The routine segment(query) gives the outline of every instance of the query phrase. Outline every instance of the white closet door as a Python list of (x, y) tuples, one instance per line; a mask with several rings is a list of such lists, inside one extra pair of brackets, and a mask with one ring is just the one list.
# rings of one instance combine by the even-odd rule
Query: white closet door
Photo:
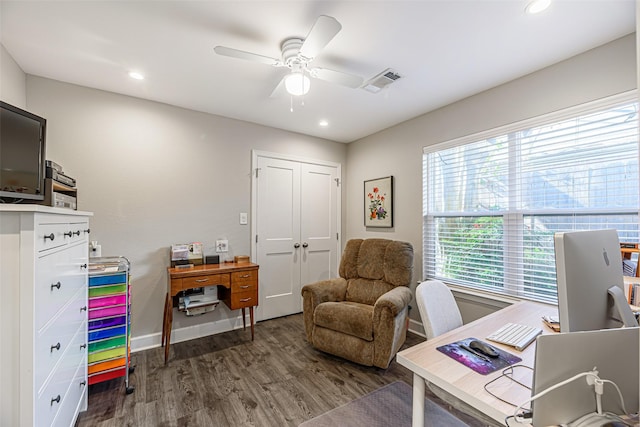
[(338, 245), (337, 212), (337, 198), (338, 192), (337, 171), (335, 167), (311, 164), (303, 164), (301, 176), (302, 181), (301, 208), (301, 236), (302, 244), (301, 285), (331, 278), (337, 276), (337, 249)]
[(256, 262), (260, 265), (259, 276), (259, 309), (261, 313), (261, 320), (282, 316), (301, 311), (300, 289), (300, 256), (301, 252), (300, 241), (300, 164), (291, 161), (261, 157), (258, 161), (257, 200), (257, 210), (256, 215), (258, 256)]
[(263, 320), (302, 312), (301, 288), (306, 284), (336, 276), (339, 256), (339, 228), (340, 214), (338, 178), (339, 174), (338, 166), (258, 155), (254, 189), (255, 209), (252, 216), (256, 238), (253, 243), (256, 263), (260, 265), (259, 280), (259, 305), (257, 309), (257, 320)]

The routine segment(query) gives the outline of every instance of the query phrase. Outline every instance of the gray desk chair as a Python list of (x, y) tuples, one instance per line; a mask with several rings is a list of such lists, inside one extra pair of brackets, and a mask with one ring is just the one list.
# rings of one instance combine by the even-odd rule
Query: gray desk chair
[(419, 284), (416, 289), (416, 299), (426, 337), (430, 339), (463, 325), (462, 318), (458, 306), (450, 289), (443, 282), (436, 280), (429, 280)]
[[(415, 296), (427, 340), (431, 339), (463, 325), (461, 314), (451, 291), (445, 284), (437, 280), (431, 280), (420, 283), (417, 287)], [(426, 385), (431, 392), (450, 406), (470, 415), (479, 420), (483, 425), (495, 427), (499, 425), (495, 421), (459, 399), (451, 395), (437, 386), (425, 380)]]

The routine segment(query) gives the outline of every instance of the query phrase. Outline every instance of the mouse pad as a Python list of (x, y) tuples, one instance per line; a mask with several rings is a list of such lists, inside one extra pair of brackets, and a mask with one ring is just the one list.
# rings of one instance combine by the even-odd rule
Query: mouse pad
[(441, 352), (477, 372), (481, 374), (486, 375), (500, 369), (522, 361), (522, 359), (495, 346), (492, 346), (500, 356), (493, 358), (487, 356), (486, 360), (479, 356), (463, 348), (464, 346), (468, 346), (471, 341), (476, 340), (476, 338), (471, 337), (449, 344), (444, 345), (436, 348)]

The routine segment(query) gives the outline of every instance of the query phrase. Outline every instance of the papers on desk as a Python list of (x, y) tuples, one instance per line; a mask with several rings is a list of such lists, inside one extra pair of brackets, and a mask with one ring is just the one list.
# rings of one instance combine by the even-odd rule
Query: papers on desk
[(483, 375), (486, 375), (495, 371), (522, 361), (522, 359), (497, 347), (493, 347), (499, 355), (494, 358), (484, 356), (470, 349), (468, 344), (472, 341), (477, 339), (472, 337), (438, 347), (437, 350), (452, 358), (458, 362)]

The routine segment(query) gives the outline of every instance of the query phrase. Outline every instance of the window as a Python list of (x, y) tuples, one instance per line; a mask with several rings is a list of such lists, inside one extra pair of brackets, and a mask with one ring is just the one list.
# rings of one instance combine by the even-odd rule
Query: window
[(638, 104), (627, 96), (625, 101), (574, 109), (462, 139), (424, 148), (423, 160), (424, 193), (423, 198), (423, 277), (439, 279), (451, 283), (526, 298), (556, 303), (556, 284), (553, 234), (558, 231), (616, 228), (623, 242), (639, 242)]

